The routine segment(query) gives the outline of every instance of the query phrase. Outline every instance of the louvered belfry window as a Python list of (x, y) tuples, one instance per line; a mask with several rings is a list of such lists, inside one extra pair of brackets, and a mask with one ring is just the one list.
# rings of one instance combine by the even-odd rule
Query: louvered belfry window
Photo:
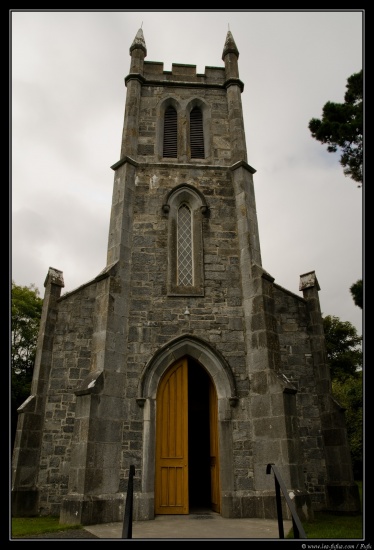
[(190, 116), (190, 140), (191, 158), (205, 158), (204, 144), (203, 125), (203, 118), (201, 109), (196, 107), (191, 110)]
[(175, 109), (170, 105), (165, 111), (164, 122), (164, 128), (163, 151), (163, 157), (177, 158), (177, 113)]
[(184, 203), (178, 210), (177, 230), (178, 232), (178, 241), (177, 239), (178, 247), (177, 257), (178, 275), (178, 286), (193, 286), (193, 274), (192, 251), (192, 231), (191, 222), (192, 220), (190, 208)]

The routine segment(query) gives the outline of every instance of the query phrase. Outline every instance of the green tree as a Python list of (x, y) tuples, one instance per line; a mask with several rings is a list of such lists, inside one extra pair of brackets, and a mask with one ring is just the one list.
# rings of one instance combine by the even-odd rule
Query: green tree
[(329, 315), (323, 318), (323, 324), (326, 344), (327, 358), (329, 365), (332, 379), (341, 379), (342, 381), (349, 376), (355, 375), (362, 366), (362, 336), (358, 335), (356, 328), (349, 322), (343, 322), (337, 317)]
[(350, 322), (342, 322), (338, 317), (326, 316), (323, 320), (328, 361), (330, 368), (332, 383), (332, 393), (341, 406), (346, 409), (345, 415), (348, 439), (351, 452), (354, 476), (356, 480), (362, 479), (363, 467), (363, 384), (362, 357), (362, 337), (358, 335), (355, 327)]
[(359, 280), (358, 280), (350, 287), (350, 291), (353, 299), (356, 306), (360, 307), (362, 310), (363, 306), (363, 280), (361, 279)]
[(308, 128), (311, 131), (312, 137), (324, 144), (327, 143), (327, 152), (334, 152), (341, 151), (340, 163), (344, 169), (343, 171), (345, 175), (350, 177), (356, 182), (362, 184), (363, 180), (363, 71), (361, 71), (352, 75), (347, 79), (346, 90), (343, 103), (328, 102), (324, 105), (322, 113), (322, 119), (312, 118), (309, 122)]
[(336, 379), (332, 381), (332, 393), (342, 407), (346, 408), (345, 416), (346, 420), (347, 432), (350, 448), (353, 467), (353, 471), (355, 480), (362, 480), (363, 474), (363, 386), (362, 371), (358, 371), (355, 376), (350, 376), (344, 380)]
[(12, 280), (11, 311), (11, 425), (12, 447), (13, 445), (17, 421), (17, 409), (25, 400), (30, 395), (30, 391), (35, 359), (37, 340), (41, 316), (43, 300), (40, 298), (38, 289), (32, 284), (28, 286), (18, 286)]

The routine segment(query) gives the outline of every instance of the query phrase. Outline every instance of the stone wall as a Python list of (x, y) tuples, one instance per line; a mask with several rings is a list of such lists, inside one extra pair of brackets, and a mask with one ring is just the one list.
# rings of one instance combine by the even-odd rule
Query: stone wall
[(298, 415), (298, 424), (302, 453), (302, 457), (306, 488), (310, 494), (315, 510), (322, 508), (326, 505), (325, 486), (327, 477), (318, 397), (316, 393), (316, 385), (310, 340), (308, 336), (309, 319), (306, 301), (301, 297), (291, 293), (278, 285), (274, 285), (275, 293), (275, 306), (281, 354), (281, 371), (297, 390), (296, 399)]
[(74, 392), (81, 382), (91, 370), (91, 352), (93, 325), (93, 316), (98, 283), (93, 282), (78, 289), (60, 298), (58, 304), (58, 315), (55, 329), (53, 355), (46, 401), (45, 420), (41, 450), (38, 484), (40, 490), (39, 513), (43, 515), (59, 515), (62, 497), (67, 493), (70, 470), (71, 450), (75, 419), (76, 396)]

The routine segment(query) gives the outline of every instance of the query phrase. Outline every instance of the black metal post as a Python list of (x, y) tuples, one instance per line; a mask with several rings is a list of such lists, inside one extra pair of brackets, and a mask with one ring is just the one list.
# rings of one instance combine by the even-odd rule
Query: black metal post
[(281, 501), (280, 486), (278, 481), (276, 477), (274, 475), (275, 484), (276, 500), (277, 516), (278, 520), (279, 538), (284, 539), (284, 528), (283, 524), (282, 507)]
[(296, 539), (300, 538), (300, 533), (297, 525), (293, 517), (292, 518), (293, 529), (294, 537)]
[(276, 503), (278, 519), (279, 538), (284, 538), (284, 531), (282, 514), (281, 495), (281, 489), (285, 499), (292, 516), (292, 522), (293, 526), (294, 538), (301, 538), (306, 539), (307, 537), (301, 522), (297, 514), (295, 506), (288, 494), (287, 489), (277, 469), (273, 463), (268, 463), (266, 469), (266, 474), (271, 474), (271, 471), (273, 471), (275, 481)]
[(133, 478), (135, 474), (135, 465), (130, 465), (128, 485), (126, 499), (125, 510), (124, 515), (122, 535), (122, 539), (132, 539), (132, 527), (133, 505)]

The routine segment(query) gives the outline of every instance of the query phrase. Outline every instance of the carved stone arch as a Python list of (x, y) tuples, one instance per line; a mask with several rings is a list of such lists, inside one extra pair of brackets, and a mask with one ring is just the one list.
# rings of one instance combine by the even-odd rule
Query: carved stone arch
[(178, 100), (174, 96), (170, 95), (169, 97), (165, 98), (158, 104), (156, 108), (157, 113), (156, 120), (157, 118), (156, 141), (156, 149), (159, 160), (163, 159), (163, 149), (164, 127), (164, 118), (166, 109), (170, 106), (174, 107), (177, 113), (178, 129), (178, 159), (181, 155), (182, 146), (181, 131), (180, 129), (182, 124), (181, 119), (184, 114), (181, 106)]
[(171, 365), (184, 356), (188, 356), (199, 362), (207, 371), (210, 375), (215, 385), (217, 393), (218, 399), (224, 398), (228, 399), (231, 405), (235, 405), (237, 401), (236, 386), (234, 377), (231, 368), (222, 355), (208, 343), (201, 339), (193, 335), (183, 335), (173, 340), (160, 348), (151, 360), (145, 367), (139, 381), (138, 394), (139, 404), (145, 399), (149, 398), (155, 399), (159, 382), (164, 373)]
[(204, 99), (197, 97), (190, 100), (187, 104), (185, 109), (187, 121), (186, 127), (187, 129), (187, 152), (189, 160), (191, 156), (190, 149), (190, 114), (193, 108), (197, 107), (201, 110), (203, 117), (203, 127), (204, 139), (205, 159), (193, 159), (194, 162), (202, 162), (206, 163), (211, 161), (212, 142), (211, 109), (210, 105), (206, 103)]
[[(169, 296), (204, 296), (204, 268), (203, 245), (203, 216), (207, 216), (209, 212), (208, 204), (204, 196), (201, 192), (191, 185), (184, 183), (175, 187), (165, 196), (162, 208), (164, 213), (168, 215), (168, 254), (167, 277), (167, 291)], [(191, 246), (192, 250), (191, 267), (191, 281), (186, 285), (178, 282), (178, 213), (179, 209), (182, 205), (186, 205), (191, 213)]]
[(170, 209), (176, 204), (179, 205), (183, 200), (186, 201), (186, 200), (191, 202), (191, 207), (194, 203), (197, 206), (195, 207), (200, 209), (203, 214), (207, 214), (209, 210), (208, 204), (205, 197), (202, 192), (193, 186), (186, 183), (182, 183), (171, 190), (167, 193), (164, 199), (162, 208), (165, 213), (169, 213)]

